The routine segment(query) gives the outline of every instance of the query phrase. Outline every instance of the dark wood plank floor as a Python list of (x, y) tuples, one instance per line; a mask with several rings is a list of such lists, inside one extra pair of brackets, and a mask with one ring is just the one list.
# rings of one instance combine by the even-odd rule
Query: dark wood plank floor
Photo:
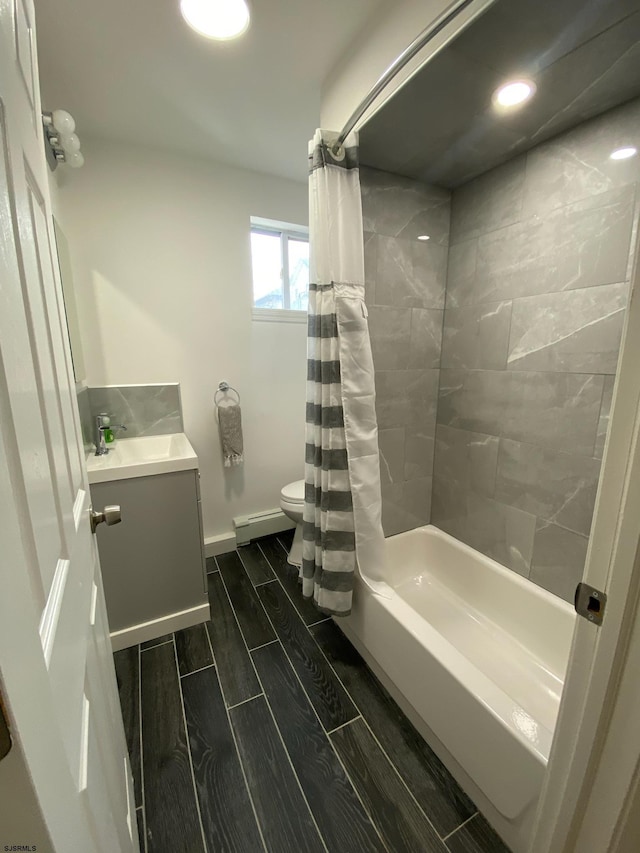
[(139, 671), (140, 655), (138, 645), (114, 653), (114, 660), (124, 725), (134, 784), (135, 803), (136, 807), (142, 806), (141, 756), (140, 731)]
[(244, 703), (231, 710), (230, 717), (237, 736), (239, 750), (267, 849), (275, 851), (308, 851), (312, 853), (323, 853), (322, 841), (290, 762), (265, 699), (262, 695), (253, 701)]
[(210, 667), (184, 678), (181, 682), (195, 778), (207, 846), (210, 851), (262, 850), (260, 834), (252, 813), (251, 799), (244, 783), (243, 770), (241, 766), (215, 668)]
[(365, 665), (359, 654), (331, 619), (310, 629), (313, 635), (361, 712), (369, 727), (388, 756), (393, 756), (393, 761), (417, 801), (422, 804), (435, 828), (444, 838), (475, 813), (475, 806), (463, 792), (434, 753), (414, 728), (388, 693)]
[(220, 558), (207, 560), (212, 621), (115, 653), (124, 724), (133, 767), (141, 853), (222, 853), (304, 853), (413, 853), (510, 853), (334, 624), (301, 598), (295, 570), (286, 564), (287, 534), (266, 538)]
[(175, 654), (173, 643), (165, 643), (143, 651), (141, 658), (141, 702), (143, 726), (142, 734), (144, 797), (148, 853), (165, 853), (169, 850), (194, 853), (205, 849), (203, 839), (184, 722)]
[(377, 853), (385, 849), (330, 743), (280, 645), (275, 643), (253, 652), (253, 658), (267, 698), (292, 763), (313, 814), (322, 831), (328, 848), (346, 853)]
[(257, 542), (253, 542), (239, 549), (238, 554), (251, 581), (255, 586), (275, 579), (275, 575), (268, 561), (261, 550)]
[(179, 672), (181, 676), (197, 671), (213, 664), (213, 657), (205, 626), (200, 624), (176, 633), (175, 638), (176, 649)]
[(302, 595), (298, 569), (287, 562), (287, 551), (280, 536), (276, 537), (266, 538), (260, 542), (260, 548), (268, 560), (298, 613), (307, 626), (327, 617), (319, 612), (311, 600), (305, 599)]
[(261, 690), (243, 637), (231, 607), (220, 573), (208, 574), (209, 596), (211, 608), (211, 620), (206, 625), (209, 634), (221, 684), (228, 705), (234, 705), (260, 694)]
[(249, 650), (262, 646), (276, 639), (274, 631), (261, 604), (257, 594), (246, 573), (242, 562), (236, 551), (222, 556), (217, 561), (236, 617)]

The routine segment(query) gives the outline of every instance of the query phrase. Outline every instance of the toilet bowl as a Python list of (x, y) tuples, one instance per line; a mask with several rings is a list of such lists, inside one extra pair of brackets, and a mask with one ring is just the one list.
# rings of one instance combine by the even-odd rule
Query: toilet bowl
[(293, 542), (288, 557), (288, 563), (299, 568), (302, 566), (302, 528), (305, 486), (304, 479), (287, 484), (282, 488), (280, 496), (280, 506), (283, 512), (296, 524)]

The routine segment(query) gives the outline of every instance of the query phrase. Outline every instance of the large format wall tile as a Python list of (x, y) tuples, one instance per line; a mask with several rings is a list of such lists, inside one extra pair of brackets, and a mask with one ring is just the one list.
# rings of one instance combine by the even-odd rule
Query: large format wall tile
[(594, 456), (600, 460), (603, 456), (605, 443), (609, 424), (615, 378), (614, 376), (605, 376), (604, 381), (603, 394), (598, 424)]
[(452, 481), (465, 488), (490, 497), (494, 495), (495, 489), (499, 442), (498, 438), (494, 436), (438, 425), (436, 433), (436, 449), (434, 463), (434, 476), (441, 481)]
[(443, 310), (413, 308), (411, 312), (411, 328), (408, 367), (415, 369), (436, 369), (440, 367), (443, 327)]
[(560, 206), (619, 187), (632, 184), (640, 179), (640, 161), (637, 157), (626, 160), (610, 160), (610, 154), (617, 148), (625, 146), (635, 137), (640, 119), (640, 99), (615, 109), (537, 147), (528, 153), (523, 206), (523, 215), (543, 215)]
[(439, 372), (435, 370), (404, 370), (402, 371), (376, 371), (377, 412), (379, 429), (384, 429), (402, 426), (424, 427), (427, 423), (435, 426)]
[[(468, 490), (454, 479), (446, 477), (441, 477), (436, 473), (434, 468), (433, 486), (431, 506), (431, 523), (461, 541), (466, 541), (466, 497)], [(439, 465), (439, 455), (436, 449), (435, 466)]]
[(503, 439), (500, 444), (495, 491), (496, 499), (527, 511), (545, 520), (556, 523), (584, 535), (589, 534), (601, 463), (597, 459), (544, 449), (535, 445)]
[(510, 397), (502, 435), (517, 440), (539, 444), (544, 447), (590, 456), (594, 449), (603, 389), (603, 377), (598, 375), (530, 372), (526, 373), (506, 373), (511, 379)]
[(530, 575), (530, 579), (539, 585), (570, 602), (573, 601), (576, 586), (582, 580), (588, 544), (588, 538), (547, 522), (539, 521), (536, 531)]
[(390, 484), (382, 487), (382, 520), (385, 536), (390, 536), (425, 525), (429, 522), (431, 513), (432, 477), (425, 477), (407, 482)]
[(433, 467), (435, 432), (435, 408), (433, 414), (433, 419), (426, 420), (424, 424), (415, 426), (408, 426), (405, 430), (404, 463), (404, 480), (408, 481), (432, 475)]
[(476, 274), (471, 298), (473, 302), (493, 301), (575, 289), (626, 281), (634, 202), (633, 187), (623, 187), (562, 207), (543, 217), (533, 217), (479, 237)]
[(468, 544), (502, 564), (524, 576), (528, 576), (531, 563), (536, 522), (536, 517), (526, 512), (470, 491), (467, 496), (467, 509), (466, 532)]
[(370, 306), (368, 310), (368, 320), (373, 359), (377, 370), (396, 370), (408, 368), (411, 341), (411, 309), (374, 306)]
[(441, 424), (496, 436), (502, 434), (506, 414), (511, 398), (511, 374), (503, 371), (448, 369), (441, 368), (437, 421)]
[(633, 257), (631, 244), (640, 160), (612, 161), (608, 157), (615, 148), (627, 144), (640, 119), (640, 100), (623, 106), (558, 137), (453, 192), (436, 436), (433, 467), (432, 523), (570, 601), (583, 568), (608, 423)]
[[(508, 367), (520, 370), (540, 370), (585, 373), (615, 374), (629, 286), (624, 282), (558, 293), (554, 293), (514, 300), (509, 343)], [(443, 352), (443, 366), (449, 366), (446, 361), (447, 342), (446, 331)]]
[(433, 308), (444, 309), (447, 265), (447, 247), (434, 242), (383, 236), (377, 236), (376, 256), (377, 256), (375, 295), (376, 304), (399, 307)]
[(403, 482), (404, 478), (405, 452), (405, 427), (379, 430), (378, 437), (380, 464), (381, 482), (382, 486), (394, 483)]
[(95, 450), (94, 422), (94, 418), (91, 411), (91, 406), (89, 396), (89, 390), (86, 386), (80, 385), (76, 385), (76, 392), (84, 450), (86, 454), (90, 453)]
[[(429, 519), (463, 541), (566, 597), (583, 562), (606, 433), (632, 261), (630, 246), (640, 160), (610, 161), (610, 151), (626, 143), (640, 116), (640, 99), (587, 123), (474, 180), (452, 193), (449, 241), (447, 193), (385, 173), (362, 169), (367, 301), (373, 342), (383, 484), (383, 519), (387, 535), (415, 527)], [(427, 233), (433, 239), (420, 244), (414, 238)], [(424, 491), (433, 478), (431, 496)]]
[(453, 195), (451, 214), (451, 242), (455, 243), (501, 227), (520, 218), (525, 177), (526, 157), (521, 156), (481, 176), (456, 190)]
[(431, 516), (432, 523), (479, 551), (524, 576), (528, 576), (531, 563), (536, 525), (536, 516), (478, 493), (451, 479), (435, 476), (434, 480)]
[[(383, 526), (387, 536), (429, 523), (430, 514), (435, 429), (446, 283), (451, 193), (416, 181), (363, 167), (360, 172), (364, 227), (365, 296), (369, 311), (369, 327), (376, 378), (376, 409), (378, 422), (383, 514)], [(417, 236), (429, 235), (430, 240), (418, 241)]]
[(512, 301), (505, 301), (446, 309), (443, 333), (441, 366), (445, 368), (471, 368), (504, 369), (507, 361), (512, 310)]
[(377, 170), (362, 167), (360, 173), (364, 230), (392, 237), (403, 237), (414, 239), (421, 235), (429, 235), (434, 242), (447, 245), (449, 236), (450, 201), (451, 195), (448, 191), (407, 178)]
[(446, 295), (446, 309), (453, 308), (472, 303), (474, 299), (475, 278), (477, 265), (478, 238), (474, 238), (450, 246), (448, 257)]
[(441, 350), (443, 311), (418, 308), (396, 308), (374, 305), (369, 307), (369, 327), (374, 363), (377, 370), (433, 369), (439, 368)]
[(579, 374), (472, 370), (468, 371), (442, 368), (437, 419), (441, 424), (491, 435), (496, 435), (590, 456), (594, 451), (603, 388), (603, 376)]
[(375, 305), (375, 288), (377, 277), (377, 247), (378, 249), (377, 235), (372, 232), (364, 231), (364, 261), (365, 285), (365, 300), (368, 307)]
[(121, 433), (119, 437), (126, 438), (183, 432), (183, 423), (180, 396), (180, 387), (178, 383), (159, 384), (89, 387), (89, 398), (92, 416), (105, 412), (111, 416), (113, 423), (121, 423), (127, 426), (127, 433)]

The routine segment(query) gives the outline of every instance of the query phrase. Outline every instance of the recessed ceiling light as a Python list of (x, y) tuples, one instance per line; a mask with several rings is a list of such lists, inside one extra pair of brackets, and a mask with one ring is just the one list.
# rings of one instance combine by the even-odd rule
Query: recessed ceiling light
[(492, 102), (497, 108), (504, 109), (509, 109), (521, 105), (531, 98), (536, 93), (536, 86), (531, 80), (523, 79), (519, 79), (504, 84), (494, 91), (492, 98)]
[(417, 237), (418, 240), (423, 241), (427, 241), (431, 238), (430, 237), (429, 235), (421, 235)]
[(181, 0), (180, 5), (182, 16), (190, 27), (205, 37), (220, 40), (227, 40), (235, 38), (243, 34), (248, 28), (250, 21), (249, 9), (245, 0)]
[(637, 149), (634, 147), (624, 147), (613, 151), (610, 155), (610, 159), (617, 160), (622, 160), (630, 158), (637, 154)]

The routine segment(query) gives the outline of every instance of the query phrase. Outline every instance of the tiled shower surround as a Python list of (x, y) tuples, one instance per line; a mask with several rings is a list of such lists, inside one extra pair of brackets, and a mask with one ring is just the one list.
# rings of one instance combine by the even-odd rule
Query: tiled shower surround
[[(386, 536), (429, 523), (443, 316), (445, 300), (450, 211), (450, 192), (380, 171), (362, 168), (360, 173), (364, 224), (366, 297), (375, 370), (383, 509), (383, 525)], [(424, 235), (431, 237), (428, 241), (417, 240)]]
[[(378, 301), (378, 292), (387, 293), (384, 258), (367, 259), (367, 291), (371, 290), (374, 315), (371, 330), (378, 383), (385, 532), (389, 534), (425, 523), (425, 519), (565, 599), (570, 599), (583, 572), (633, 260), (629, 252), (636, 239), (636, 183), (640, 177), (639, 160), (610, 161), (611, 150), (637, 140), (636, 129), (640, 124), (640, 102), (633, 102), (587, 123), (499, 167), (452, 192), (450, 239), (441, 357), (438, 363), (433, 347), (420, 365), (389, 361), (412, 340), (401, 325), (391, 332), (392, 314), (376, 326), (375, 306), (404, 304)], [(407, 462), (408, 429), (424, 436), (422, 467), (434, 477), (430, 494), (411, 493), (411, 455)], [(377, 175), (378, 184), (397, 187), (387, 192), (387, 206), (399, 205), (406, 179)], [(439, 269), (422, 279), (425, 298), (440, 290)], [(431, 460), (426, 437), (431, 437), (436, 405), (431, 395), (439, 374), (434, 456)], [(412, 373), (433, 376), (430, 387), (411, 385)], [(369, 174), (364, 170), (363, 208), (367, 209)], [(365, 211), (366, 233), (379, 230)], [(405, 446), (401, 455), (399, 429), (405, 428)], [(441, 192), (444, 206), (448, 193), (422, 188), (425, 195)], [(414, 283), (408, 290), (421, 293)]]

